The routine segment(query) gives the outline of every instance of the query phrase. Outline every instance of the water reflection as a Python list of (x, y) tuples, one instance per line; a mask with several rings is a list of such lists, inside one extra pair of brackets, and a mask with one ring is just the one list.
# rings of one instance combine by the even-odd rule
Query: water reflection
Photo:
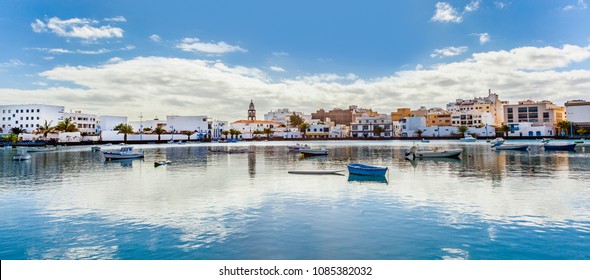
[(366, 176), (357, 175), (353, 174), (349, 174), (348, 179), (349, 182), (370, 182), (383, 183), (387, 184), (388, 180), (386, 176), (382, 175)]

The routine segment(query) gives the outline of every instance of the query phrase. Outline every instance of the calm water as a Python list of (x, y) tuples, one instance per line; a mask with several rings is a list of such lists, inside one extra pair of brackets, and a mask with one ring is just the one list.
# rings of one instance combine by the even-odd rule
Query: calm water
[[(486, 143), (432, 142), (423, 146), (464, 147), (461, 160), (420, 160), (413, 162), (403, 159), (402, 154), (412, 142), (390, 141), (368, 141), (364, 142), (308, 142), (314, 146), (323, 146), (329, 149), (328, 157), (301, 158), (287, 151), (286, 143), (265, 142), (252, 144), (252, 154), (224, 154), (207, 152), (214, 146), (225, 148), (248, 148), (249, 144), (144, 145), (145, 160), (105, 162), (88, 147), (70, 148), (53, 152), (33, 154), (31, 162), (12, 162), (13, 151), (0, 151), (0, 259), (590, 259), (590, 147), (578, 147), (575, 152), (544, 152), (535, 147), (531, 152), (492, 151)], [(345, 175), (291, 175), (286, 171), (297, 169), (341, 169), (352, 162), (388, 166), (390, 170), (387, 179), (364, 181)], [(174, 164), (155, 168), (153, 162), (166, 159)]]

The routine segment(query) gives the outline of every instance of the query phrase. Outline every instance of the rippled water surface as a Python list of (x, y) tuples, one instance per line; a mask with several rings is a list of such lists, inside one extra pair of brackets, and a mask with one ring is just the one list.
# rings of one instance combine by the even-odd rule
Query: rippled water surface
[[(407, 161), (402, 154), (413, 143), (397, 141), (332, 142), (306, 142), (313, 146), (329, 148), (329, 156), (303, 158), (287, 151), (288, 142), (269, 142), (229, 144), (143, 145), (145, 160), (103, 162), (99, 153), (91, 152), (89, 147), (71, 147), (52, 152), (33, 154), (31, 162), (12, 162), (13, 151), (0, 151), (0, 259), (590, 259), (590, 147), (578, 147), (575, 152), (544, 152), (536, 146), (527, 152), (491, 150), (486, 142), (468, 143), (433, 141), (423, 146), (462, 147), (464, 151), (459, 160), (448, 159)], [(387, 166), (390, 170), (385, 178), (361, 178), (347, 175), (288, 175), (287, 170), (318, 169), (344, 169), (347, 162)], [(242, 154), (211, 153), (209, 149), (251, 148), (254, 153)], [(154, 168), (154, 161), (171, 160), (171, 165)]]

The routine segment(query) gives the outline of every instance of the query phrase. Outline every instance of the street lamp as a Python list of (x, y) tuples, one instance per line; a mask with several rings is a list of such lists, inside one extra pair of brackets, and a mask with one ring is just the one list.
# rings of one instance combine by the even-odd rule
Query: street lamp
[(140, 142), (142, 141), (142, 137), (143, 127), (142, 120), (143, 116), (141, 112), (140, 113), (140, 117), (139, 115), (140, 121)]

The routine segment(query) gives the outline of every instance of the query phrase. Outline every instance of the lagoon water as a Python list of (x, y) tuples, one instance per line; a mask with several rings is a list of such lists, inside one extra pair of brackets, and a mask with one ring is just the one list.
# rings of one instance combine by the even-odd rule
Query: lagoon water
[[(413, 144), (407, 141), (330, 141), (305, 143), (329, 148), (329, 156), (304, 158), (288, 152), (286, 146), (296, 142), (264, 142), (231, 144), (143, 145), (145, 160), (103, 162), (99, 153), (91, 152), (89, 147), (71, 147), (52, 152), (33, 154), (31, 162), (12, 162), (13, 151), (0, 151), (0, 259), (437, 259), (590, 259), (590, 147), (578, 147), (575, 152), (548, 152), (535, 147), (530, 151), (492, 151), (485, 142), (432, 141), (421, 146), (462, 147), (464, 151), (459, 160), (448, 159), (407, 161), (402, 152)], [(380, 180), (364, 180), (346, 175), (288, 175), (287, 170), (312, 169), (344, 169), (347, 162), (389, 166), (388, 177)], [(214, 147), (229, 149), (250, 147), (254, 154), (228, 154), (207, 152)], [(172, 165), (154, 167), (154, 161), (171, 159)]]

